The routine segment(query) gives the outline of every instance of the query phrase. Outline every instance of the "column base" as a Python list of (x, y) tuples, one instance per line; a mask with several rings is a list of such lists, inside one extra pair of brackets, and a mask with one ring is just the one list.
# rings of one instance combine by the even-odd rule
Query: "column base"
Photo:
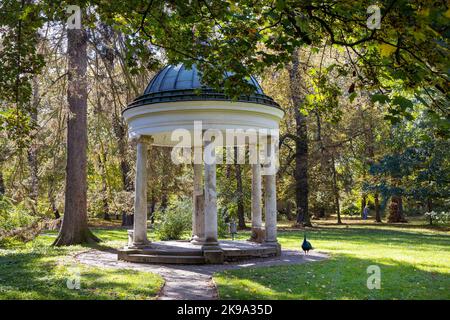
[(130, 245), (127, 246), (128, 249), (143, 249), (148, 247), (152, 244), (151, 243), (150, 241), (147, 241), (143, 243), (134, 243)]
[(276, 255), (279, 256), (281, 255), (281, 245), (277, 242), (279, 241), (265, 241), (264, 244), (268, 246), (272, 246), (276, 247), (276, 251), (277, 251)]
[(221, 249), (218, 241), (208, 241), (204, 240), (202, 244), (202, 249), (205, 250)]
[(265, 240), (265, 230), (262, 228), (252, 228), (251, 233), (251, 235), (248, 241), (259, 243), (263, 243)]
[(197, 236), (193, 236), (190, 242), (190, 243), (196, 245), (203, 245), (205, 244), (205, 240), (202, 238)]
[(141, 242), (134, 242), (134, 230), (128, 230), (128, 241), (127, 248), (132, 249), (139, 249), (144, 248), (150, 245), (151, 243), (151, 241), (147, 240), (147, 239)]

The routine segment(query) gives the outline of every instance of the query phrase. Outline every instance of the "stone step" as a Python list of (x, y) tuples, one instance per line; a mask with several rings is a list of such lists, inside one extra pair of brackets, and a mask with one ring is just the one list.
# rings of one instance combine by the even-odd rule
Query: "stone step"
[(122, 257), (122, 259), (131, 262), (144, 263), (179, 264), (204, 264), (206, 259), (202, 256), (191, 256), (183, 255), (185, 256), (165, 255), (158, 255), (136, 254), (127, 254), (126, 257)]
[(260, 249), (249, 249), (235, 250), (231, 249), (224, 250), (225, 257), (260, 257), (276, 255), (277, 253), (277, 249), (275, 248), (262, 248)]
[(178, 249), (180, 250), (174, 249), (158, 249), (147, 248), (143, 249), (132, 249), (122, 250), (124, 253), (129, 254), (155, 255), (168, 256), (203, 256), (203, 252), (200, 250)]

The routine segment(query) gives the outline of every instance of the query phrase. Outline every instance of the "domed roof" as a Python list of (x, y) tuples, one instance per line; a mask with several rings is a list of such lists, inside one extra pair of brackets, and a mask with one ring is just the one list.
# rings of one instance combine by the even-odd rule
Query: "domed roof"
[[(206, 88), (201, 84), (201, 80), (197, 69), (194, 64), (190, 69), (186, 68), (182, 63), (178, 65), (169, 65), (162, 69), (151, 81), (144, 92), (144, 94), (166, 91), (181, 89), (195, 89)], [(255, 88), (255, 93), (264, 94), (259, 84), (252, 76), (249, 81)], [(231, 76), (229, 72), (226, 76)]]
[[(143, 105), (158, 103), (181, 101), (205, 101), (209, 100), (214, 101), (218, 100), (227, 101), (232, 100), (223, 93), (205, 86), (201, 83), (201, 79), (197, 69), (194, 64), (190, 69), (186, 67), (182, 64), (176, 65), (169, 65), (160, 70), (154, 78), (150, 82), (145, 90), (143, 95), (137, 98), (128, 105), (127, 109)], [(250, 77), (249, 83), (253, 85), (255, 89), (254, 93), (249, 96), (245, 95), (240, 96), (236, 101), (267, 105), (279, 108), (279, 105), (271, 98), (265, 95), (260, 85), (254, 77)], [(227, 72), (226, 77), (232, 74)]]

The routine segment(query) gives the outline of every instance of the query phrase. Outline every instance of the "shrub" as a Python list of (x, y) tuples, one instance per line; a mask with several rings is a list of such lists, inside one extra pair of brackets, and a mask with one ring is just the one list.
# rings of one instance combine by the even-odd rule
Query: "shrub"
[(157, 210), (155, 213), (156, 222), (155, 227), (155, 231), (157, 235), (160, 240), (180, 240), (184, 232), (191, 230), (192, 224), (192, 210), (193, 212), (192, 200), (189, 198), (183, 198), (178, 200), (177, 200), (170, 204), (165, 211)]
[(221, 238), (226, 238), (229, 233), (229, 227), (225, 220), (227, 215), (226, 210), (219, 209), (218, 216), (218, 237)]
[(19, 228), (28, 226), (32, 224), (37, 221), (38, 217), (32, 216), (28, 211), (24, 203), (15, 204), (8, 198), (4, 196), (0, 196), (0, 230), (7, 231), (13, 230)]
[(360, 209), (355, 205), (351, 203), (349, 204), (348, 204), (342, 208), (341, 213), (344, 215), (348, 215), (352, 216), (354, 215), (358, 216), (360, 213)]
[(25, 202), (21, 202), (16, 204), (10, 199), (4, 196), (0, 196), (0, 247), (5, 247), (19, 243), (28, 241), (32, 239), (38, 234), (39, 228), (39, 221), (40, 217), (31, 215), (28, 210)]
[(426, 212), (425, 215), (429, 220), (431, 225), (433, 221), (434, 222), (439, 224), (443, 224), (450, 223), (450, 212), (446, 212), (444, 211), (438, 212), (433, 211), (429, 212)]

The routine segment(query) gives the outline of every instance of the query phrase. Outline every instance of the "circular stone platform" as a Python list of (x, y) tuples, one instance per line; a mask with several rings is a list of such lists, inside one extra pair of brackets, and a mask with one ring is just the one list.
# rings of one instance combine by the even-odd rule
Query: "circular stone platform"
[[(241, 241), (221, 240), (219, 246), (211, 250), (202, 246), (192, 244), (188, 241), (170, 241), (154, 242), (143, 248), (126, 248), (118, 250), (118, 259), (131, 262), (157, 264), (193, 264), (222, 263), (225, 261), (233, 261), (244, 260), (254, 258), (260, 258), (271, 257), (280, 255), (281, 249), (279, 245), (260, 244), (248, 241)], [(212, 254), (215, 255), (213, 261), (207, 257)]]

